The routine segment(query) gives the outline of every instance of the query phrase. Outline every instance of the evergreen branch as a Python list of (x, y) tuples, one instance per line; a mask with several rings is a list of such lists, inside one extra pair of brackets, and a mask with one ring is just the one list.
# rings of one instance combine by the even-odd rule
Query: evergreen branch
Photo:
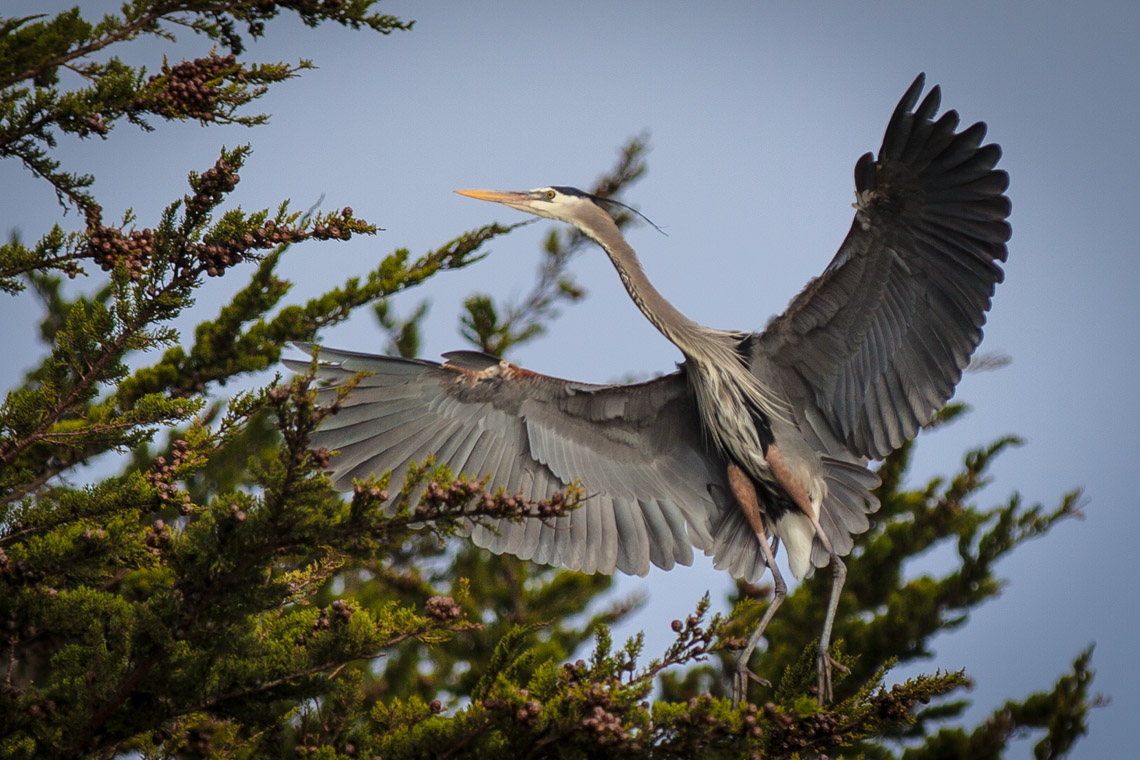
[(1011, 700), (992, 712), (986, 720), (971, 731), (960, 728), (945, 728), (928, 737), (923, 746), (910, 749), (906, 754), (907, 760), (935, 760), (947, 757), (999, 757), (1010, 740), (1031, 729), (1045, 729), (1045, 734), (1034, 747), (1034, 756), (1043, 760), (1057, 760), (1068, 754), (1078, 740), (1087, 733), (1089, 712), (1106, 704), (1105, 698), (1089, 693), (1093, 674), (1090, 667), (1092, 647), (1077, 655), (1069, 672), (1058, 679), (1052, 690), (1039, 692), (1019, 701)]
[(106, 370), (113, 362), (117, 362), (122, 352), (128, 344), (146, 325), (145, 314), (143, 319), (124, 325), (122, 330), (108, 342), (104, 343), (103, 351), (82, 375), (78, 377), (70, 392), (51, 408), (45, 411), (40, 422), (32, 431), (14, 440), (0, 440), (0, 469), (9, 465), (35, 442), (45, 439), (49, 430), (58, 422), (61, 417), (72, 409), (94, 384), (102, 379)]
[[(13, 245), (5, 245), (0, 256), (0, 289), (12, 294), (21, 292), (25, 286), (14, 279), (23, 274), (61, 268), (73, 278), (82, 271), (72, 263), (84, 259), (82, 252), (74, 251), (43, 257), (37, 257), (31, 252)], [(13, 254), (12, 258), (8, 257), (9, 251)], [(20, 253), (30, 254), (21, 257)]]
[[(264, 33), (264, 22), (275, 17), (283, 9), (295, 11), (307, 25), (314, 26), (323, 21), (332, 21), (355, 28), (365, 26), (382, 33), (410, 29), (412, 25), (389, 15), (369, 15), (364, 11), (376, 1), (356, 2), (315, 3), (296, 0), (265, 2), (257, 0), (137, 0), (123, 6), (124, 17), (107, 17), (95, 27), (82, 19), (77, 8), (64, 11), (48, 22), (29, 23), (45, 16), (39, 15), (5, 21), (5, 29), (12, 37), (15, 49), (27, 56), (21, 48), (48, 39), (63, 48), (49, 54), (38, 54), (27, 67), (0, 74), (0, 89), (6, 89), (21, 81), (43, 80), (53, 69), (92, 55), (115, 43), (132, 40), (143, 32), (172, 39), (172, 35), (163, 31), (157, 22), (165, 20), (226, 43), (235, 54), (242, 52), (242, 42), (227, 15), (236, 20), (247, 21), (250, 35), (257, 38)], [(187, 18), (178, 18), (176, 14), (187, 14)], [(18, 61), (22, 56), (12, 56)]]
[[(371, 661), (384, 657), (386, 653), (381, 651), (349, 658), (340, 658), (323, 662), (265, 681), (254, 684), (222, 694), (196, 704), (177, 708), (172, 711), (173, 717), (214, 709), (226, 702), (265, 693), (273, 689), (310, 676), (328, 672), (354, 662)], [(412, 637), (409, 635), (397, 637), (389, 642), (388, 646), (393, 646)]]
[(161, 661), (165, 652), (159, 648), (145, 660), (135, 666), (127, 677), (121, 681), (113, 693), (99, 708), (84, 725), (68, 748), (64, 751), (63, 758), (77, 758), (88, 746), (97, 731), (130, 696), (142, 681)]
[[(35, 63), (24, 70), (12, 71), (0, 77), (0, 90), (6, 89), (22, 81), (39, 80), (48, 72), (55, 68), (97, 52), (115, 43), (134, 38), (139, 32), (149, 30), (155, 22), (165, 14), (188, 10), (199, 3), (189, 1), (169, 4), (164, 10), (161, 4), (155, 10), (138, 17), (115, 29), (104, 28), (103, 36), (69, 50), (37, 58)], [(61, 13), (47, 23), (37, 23), (19, 30), (22, 39), (35, 40), (57, 35), (62, 39), (87, 37), (95, 30), (79, 16), (79, 8), (75, 7)], [(40, 14), (17, 20), (21, 25), (45, 16)]]
[[(14, 435), (0, 442), (0, 469), (10, 464), (37, 442), (64, 442), (83, 455), (71, 458), (74, 463), (109, 447), (138, 444), (139, 426), (181, 416), (188, 407), (165, 397), (174, 369), (168, 369), (146, 388), (126, 377), (112, 396), (97, 407), (81, 408), (81, 402), (93, 395), (94, 385), (122, 372), (119, 361), (126, 352), (173, 339), (169, 331), (152, 332), (152, 326), (174, 317), (185, 305), (203, 275), (218, 276), (244, 260), (261, 258), (260, 250), (311, 239), (348, 239), (354, 234), (371, 234), (376, 228), (354, 217), (350, 208), (300, 221), (283, 205), (271, 221), (267, 210), (248, 215), (238, 210), (228, 212), (211, 228), (208, 215), (237, 184), (238, 172), (248, 148), (225, 152), (212, 169), (189, 178), (194, 195), (168, 207), (157, 232), (133, 230), (128, 237), (120, 229), (103, 225), (98, 207), (89, 209), (86, 253), (104, 268), (116, 272), (113, 289), (114, 307), (107, 309), (97, 302), (85, 307), (105, 316), (106, 326), (81, 340), (71, 333), (84, 329), (78, 322), (56, 334), (58, 346), (39, 374), (34, 424), (23, 430), (7, 425)], [(245, 347), (228, 338), (227, 360), (219, 372), (221, 379), (247, 368), (232, 356)], [(57, 426), (65, 416), (78, 413), (89, 423), (78, 428)], [(17, 482), (5, 482), (5, 498), (15, 497), (12, 491), (27, 492)], [(190, 397), (201, 386), (181, 388), (177, 396)], [(222, 320), (229, 320), (234, 333), (240, 328), (224, 309)], [(69, 325), (81, 310), (78, 304), (70, 310)], [(135, 375), (153, 379), (156, 373), (145, 369)], [(112, 437), (113, 430), (127, 431), (123, 438)], [(4, 411), (14, 413), (13, 395)], [(68, 366), (71, 376), (60, 376), (60, 368)], [(174, 214), (184, 205), (184, 214), (179, 222)], [(168, 356), (181, 357), (181, 349), (172, 349)]]
[[(30, 494), (35, 492), (57, 475), (73, 466), (74, 462), (61, 459), (58, 464), (50, 465), (37, 474), (31, 479), (22, 484), (16, 486), (0, 495), (0, 503), (9, 504), (19, 500)], [(30, 531), (22, 530), (23, 531), (9, 532), (0, 537), (0, 544)]]
[[(294, 67), (283, 64), (244, 65), (236, 62), (235, 54), (242, 51), (242, 41), (233, 24), (244, 20), (252, 37), (263, 34), (265, 21), (285, 10), (293, 10), (310, 26), (328, 20), (356, 28), (364, 25), (384, 34), (412, 27), (391, 16), (368, 15), (367, 10), (376, 0), (356, 0), (316, 3), (306, 0), (259, 1), (249, 0), (201, 0), (173, 2), (166, 0), (139, 0), (123, 6), (123, 17), (107, 16), (96, 26), (84, 21), (76, 7), (42, 23), (34, 16), (3, 22), (6, 35), (0, 38), (0, 157), (17, 157), (34, 174), (47, 180), (54, 188), (61, 204), (71, 203), (85, 210), (96, 203), (85, 189), (93, 183), (93, 177), (59, 170), (61, 164), (40, 146), (56, 147), (50, 126), (83, 137), (107, 134), (116, 120), (123, 116), (144, 130), (152, 129), (143, 116), (153, 113), (167, 119), (197, 118), (204, 123), (236, 123), (252, 126), (265, 122), (266, 115), (239, 116), (236, 110), (267, 92), (267, 85), (289, 79), (312, 64), (303, 60)], [(223, 40), (234, 52), (225, 57), (214, 54), (173, 66), (164, 64), (162, 73), (143, 81), (144, 69), (133, 69), (114, 57), (105, 63), (73, 64), (113, 45), (147, 33), (173, 40), (161, 22), (179, 24), (216, 40)], [(61, 94), (54, 86), (61, 66), (88, 80), (90, 86)], [(16, 89), (17, 83), (31, 80), (35, 88)]]
[(386, 651), (408, 640), (420, 638), (430, 633), (439, 631), (456, 632), (470, 630), (471, 625), (466, 623), (446, 624), (438, 621), (433, 623), (422, 625), (389, 638), (380, 644), (378, 650), (353, 656), (330, 659), (262, 681), (221, 694), (195, 704), (176, 707), (171, 709), (171, 716), (175, 717), (204, 711), (217, 708), (224, 703), (266, 693), (276, 688), (309, 677), (325, 673), (330, 681), (342, 669), (351, 663), (372, 661), (387, 656)]

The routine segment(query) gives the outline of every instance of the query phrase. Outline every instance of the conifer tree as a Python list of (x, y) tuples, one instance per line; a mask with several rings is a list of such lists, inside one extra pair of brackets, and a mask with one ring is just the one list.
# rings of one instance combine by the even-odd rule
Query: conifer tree
[[(344, 497), (321, 474), (330, 452), (310, 448), (309, 437), (324, 416), (309, 377), (269, 379), (286, 343), (311, 340), (360, 306), (371, 306), (392, 352), (414, 356), (427, 301), (408, 316), (395, 315), (387, 297), (479, 260), (484, 243), (514, 229), (493, 224), (466, 232), (419, 256), (397, 249), (372, 270), (307, 303), (291, 304), (274, 268), (293, 246), (326, 246), (377, 230), (350, 209), (303, 214), (288, 205), (249, 213), (229, 203), (249, 147), (221, 150), (213, 166), (188, 168), (187, 191), (154, 220), (106, 219), (88, 177), (63, 166), (53, 153), (57, 139), (97, 138), (126, 123), (152, 130), (161, 119), (257, 125), (265, 119), (249, 108), (268, 88), (304, 72), (309, 64), (249, 63), (244, 46), (280, 14), (382, 34), (409, 32), (412, 23), (373, 12), (374, 0), (136, 0), (94, 23), (77, 8), (52, 17), (0, 19), (0, 158), (18, 160), (85, 220), (82, 231), (46, 230), (29, 246), (13, 235), (0, 249), (0, 285), (6, 298), (39, 299), (46, 358), (5, 395), (0, 418), (0, 755), (7, 758), (515, 757), (1000, 757), (1014, 735), (1037, 732), (1036, 757), (1062, 757), (1086, 730), (1087, 711), (1095, 706), (1089, 651), (1077, 654), (1069, 672), (1037, 694), (1012, 698), (976, 728), (959, 725), (967, 674), (946, 671), (889, 684), (889, 667), (924, 656), (935, 633), (964, 624), (971, 610), (999, 594), (994, 562), (1078, 511), (1079, 493), (1066, 494), (1054, 509), (1023, 505), (1017, 496), (989, 509), (972, 501), (998, 455), (1018, 440), (1006, 437), (969, 454), (953, 474), (914, 491), (902, 487), (911, 445), (882, 464), (881, 511), (851, 560), (837, 626), (838, 654), (848, 667), (832, 705), (820, 707), (813, 696), (814, 643), (825, 605), (826, 573), (797, 587), (769, 629), (762, 671), (782, 676), (759, 702), (734, 709), (724, 695), (739, 641), (764, 608), (769, 588), (739, 583), (733, 615), (709, 615), (709, 599), (673, 623), (677, 641), (664, 653), (643, 653), (640, 639), (614, 643), (608, 630), (637, 604), (621, 599), (590, 616), (612, 579), (540, 567), (452, 540), (461, 515), (517, 518), (533, 507), (550, 516), (577, 505), (574, 488), (533, 506), (424, 461), (400, 484), (379, 473)], [(465, 302), (460, 335), (475, 347), (499, 356), (540, 334), (561, 306), (584, 296), (566, 266), (587, 243), (573, 231), (551, 230), (532, 291), (514, 304), (475, 294)], [(146, 71), (96, 54), (146, 36), (168, 39), (177, 30), (224, 50)], [(231, 301), (187, 336), (170, 324), (221, 275), (245, 282)], [(645, 139), (633, 138), (592, 190), (616, 196), (645, 172)], [(958, 565), (942, 577), (905, 578), (904, 561), (945, 541), (958, 547)], [(75, 468), (109, 452), (120, 452), (117, 474), (76, 486)], [(224, 382), (255, 372), (265, 386), (225, 398)], [(63, 276), (87, 283), (80, 296), (67, 295)], [(83, 84), (66, 90), (59, 71), (78, 72)], [(938, 419), (944, 425), (964, 410), (952, 405)]]

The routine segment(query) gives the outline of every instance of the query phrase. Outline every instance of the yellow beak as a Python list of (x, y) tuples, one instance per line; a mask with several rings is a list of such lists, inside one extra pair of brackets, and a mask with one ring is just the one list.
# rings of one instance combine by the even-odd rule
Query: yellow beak
[(518, 203), (528, 199), (528, 194), (524, 192), (510, 191), (501, 191), (477, 189), (461, 189), (453, 191), (461, 195), (481, 200), (508, 204), (513, 203)]

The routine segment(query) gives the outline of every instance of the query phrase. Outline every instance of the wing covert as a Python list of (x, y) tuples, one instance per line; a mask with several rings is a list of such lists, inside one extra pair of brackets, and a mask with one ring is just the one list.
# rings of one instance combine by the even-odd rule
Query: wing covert
[[(635, 385), (590, 385), (544, 376), (474, 352), (453, 352), (445, 364), (320, 348), (317, 378), (327, 384), (319, 393), (321, 404), (335, 399), (336, 387), (365, 372), (336, 414), (325, 418), (312, 443), (339, 452), (328, 466), (335, 488), (349, 490), (353, 480), (392, 470), (392, 483), (401, 483), (409, 463), (435, 455), (436, 461), (476, 479), (490, 473), (492, 486), (522, 493), (528, 499), (542, 499), (578, 479), (589, 495), (582, 506), (557, 519), (471, 523), (469, 529), (474, 543), (499, 553), (587, 572), (646, 574), (651, 563), (669, 570), (675, 563), (692, 564), (692, 546), (710, 553), (721, 507), (710, 493), (724, 487), (724, 465), (705, 441), (682, 371)], [(292, 371), (308, 371), (308, 361), (285, 360)]]

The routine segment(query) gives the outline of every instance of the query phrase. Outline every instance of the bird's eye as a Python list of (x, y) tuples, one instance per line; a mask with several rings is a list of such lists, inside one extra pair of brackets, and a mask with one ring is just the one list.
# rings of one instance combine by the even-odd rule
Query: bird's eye
[(556, 194), (554, 190), (547, 190), (545, 194), (547, 200), (552, 200), (555, 198)]

